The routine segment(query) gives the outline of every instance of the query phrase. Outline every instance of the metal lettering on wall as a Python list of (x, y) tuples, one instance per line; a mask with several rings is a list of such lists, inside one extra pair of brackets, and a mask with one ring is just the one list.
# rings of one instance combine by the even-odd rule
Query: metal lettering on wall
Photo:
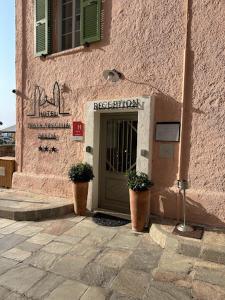
[(40, 117), (45, 118), (54, 118), (59, 116), (57, 112), (52, 111), (49, 111), (45, 112), (40, 112)]
[(58, 136), (54, 133), (55, 134), (40, 134), (38, 135), (38, 139), (43, 140), (58, 140)]
[[(45, 90), (39, 86), (34, 86), (34, 93), (32, 101), (32, 112), (26, 116), (34, 118), (57, 118), (61, 116), (69, 116), (70, 114), (65, 111), (65, 105), (64, 100), (61, 94), (61, 90), (58, 82), (54, 82), (53, 88), (52, 97), (47, 96)], [(54, 130), (59, 129), (63, 130), (70, 129), (71, 127), (70, 123), (66, 122), (59, 122), (51, 123), (47, 122), (43, 123), (37, 122), (39, 123), (28, 123), (28, 128), (31, 129), (41, 129), (41, 130), (45, 129)], [(54, 133), (38, 133), (38, 139), (42, 141), (47, 140), (57, 141), (60, 138)], [(45, 145), (45, 146), (40, 145), (38, 148), (38, 151), (44, 153), (56, 153), (59, 151), (57, 147), (53, 146), (49, 146)]]
[(28, 123), (28, 128), (31, 129), (70, 129), (71, 127), (71, 126), (68, 122), (66, 123), (43, 123), (45, 124), (37, 123)]
[(133, 99), (129, 100), (120, 100), (110, 101), (94, 102), (94, 110), (102, 110), (119, 109), (134, 109), (136, 108), (141, 109), (143, 105), (144, 104), (140, 103), (139, 99)]
[[(63, 97), (62, 99), (59, 83), (56, 81), (54, 84), (52, 97), (47, 96), (44, 89), (39, 86), (38, 85), (34, 87), (34, 96), (32, 100), (33, 102), (33, 108), (31, 113), (26, 116), (37, 117), (57, 117), (60, 115), (71, 115), (67, 112), (65, 112), (64, 107), (65, 105)], [(42, 112), (41, 113), (40, 108), (45, 108), (50, 106), (59, 108), (57, 112), (52, 111)]]
[(41, 152), (55, 153), (59, 151), (58, 150), (56, 147), (50, 147), (46, 146), (42, 147), (44, 146), (39, 146), (38, 150)]

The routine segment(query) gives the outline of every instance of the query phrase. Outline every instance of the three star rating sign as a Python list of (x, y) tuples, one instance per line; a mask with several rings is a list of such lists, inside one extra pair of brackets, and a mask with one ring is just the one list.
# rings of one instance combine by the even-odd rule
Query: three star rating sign
[(37, 149), (41, 152), (55, 153), (58, 152), (58, 149), (54, 147), (49, 147), (47, 146), (43, 147), (45, 146), (41, 146)]

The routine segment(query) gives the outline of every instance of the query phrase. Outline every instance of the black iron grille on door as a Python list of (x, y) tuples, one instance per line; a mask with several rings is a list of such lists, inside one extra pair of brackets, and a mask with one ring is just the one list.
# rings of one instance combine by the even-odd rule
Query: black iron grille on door
[(100, 197), (99, 206), (100, 208), (123, 213), (129, 213), (130, 210), (129, 205), (129, 194), (127, 184), (127, 178), (125, 175), (126, 172), (136, 169), (137, 149), (137, 141), (138, 113), (133, 113), (102, 114), (101, 119), (101, 129), (100, 152), (100, 170), (99, 183)]
[(111, 172), (118, 173), (125, 173), (131, 170), (136, 170), (136, 158), (137, 152), (136, 154), (137, 136), (137, 120), (128, 120), (112, 119), (107, 121), (106, 126), (107, 126), (106, 149), (107, 153), (106, 154), (106, 170)]

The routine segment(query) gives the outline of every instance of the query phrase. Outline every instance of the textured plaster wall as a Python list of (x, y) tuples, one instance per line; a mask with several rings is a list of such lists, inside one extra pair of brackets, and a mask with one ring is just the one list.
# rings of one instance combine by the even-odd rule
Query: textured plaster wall
[[(84, 121), (84, 108), (87, 101), (106, 99), (112, 99), (154, 94), (156, 98), (155, 109), (155, 121), (179, 121), (181, 107), (184, 41), (185, 31), (185, 12), (183, 0), (158, 1), (138, 0), (134, 1), (124, 0), (108, 0), (104, 2), (103, 38), (101, 42), (93, 44), (88, 48), (81, 48), (53, 54), (44, 59), (34, 58), (33, 27), (33, 1), (17, 0), (16, 4), (17, 18), (17, 57), (16, 61), (17, 75), (17, 146), (16, 160), (20, 170), (14, 176), (14, 187), (67, 197), (71, 197), (71, 186), (67, 179), (67, 172), (70, 165), (84, 159), (83, 143), (71, 141), (71, 130), (56, 130), (60, 137), (58, 142), (40, 142), (36, 136), (44, 130), (28, 130), (27, 122), (42, 122), (32, 120), (26, 115), (30, 112), (34, 86), (38, 84), (45, 89), (47, 95), (51, 95), (54, 81), (67, 85), (63, 94), (66, 109), (70, 110), (71, 116), (60, 118), (60, 122)], [(190, 34), (188, 70), (188, 89), (185, 97), (189, 104), (187, 114), (185, 156), (184, 164), (186, 177), (190, 180), (191, 188), (189, 194), (188, 217), (196, 222), (223, 225), (225, 220), (225, 188), (223, 172), (225, 167), (224, 152), (224, 82), (225, 43), (223, 18), (225, 7), (222, 1), (193, 1), (190, 5)], [(175, 218), (180, 216), (179, 198), (175, 186), (178, 170), (178, 143), (173, 144), (174, 152), (172, 158), (159, 158), (159, 143), (153, 142), (153, 170), (152, 179), (155, 184), (152, 194), (151, 211), (155, 213)], [(114, 68), (122, 72), (124, 79), (115, 84), (105, 81), (102, 75), (103, 70)], [(59, 153), (51, 154), (38, 152), (40, 144), (59, 147)]]
[[(225, 91), (224, 81), (225, 75), (225, 71), (224, 67), (225, 61), (225, 38), (224, 34), (225, 26), (224, 20), (225, 6), (224, 1), (217, 1), (193, 1), (192, 14), (192, 27), (190, 40), (191, 54), (190, 64), (192, 72), (189, 77), (190, 89), (190, 94), (192, 101), (190, 108), (191, 121), (188, 134), (190, 135), (190, 149), (186, 156), (190, 158), (187, 164), (191, 186), (190, 193), (196, 193), (197, 209), (205, 211), (206, 216), (213, 222), (221, 224), (225, 219), (225, 129), (224, 125), (225, 115), (224, 99)], [(191, 205), (196, 205), (190, 200)]]

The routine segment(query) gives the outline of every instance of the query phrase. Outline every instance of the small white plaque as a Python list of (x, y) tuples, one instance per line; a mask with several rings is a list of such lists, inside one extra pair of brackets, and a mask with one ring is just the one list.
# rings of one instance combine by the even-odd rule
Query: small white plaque
[(157, 123), (156, 126), (156, 141), (177, 142), (179, 142), (180, 136), (180, 123), (176, 122), (163, 122), (161, 123)]
[(5, 176), (5, 167), (0, 167), (0, 176)]
[(75, 136), (71, 137), (71, 140), (74, 141), (81, 141), (79, 142), (84, 141), (84, 137), (82, 136)]

